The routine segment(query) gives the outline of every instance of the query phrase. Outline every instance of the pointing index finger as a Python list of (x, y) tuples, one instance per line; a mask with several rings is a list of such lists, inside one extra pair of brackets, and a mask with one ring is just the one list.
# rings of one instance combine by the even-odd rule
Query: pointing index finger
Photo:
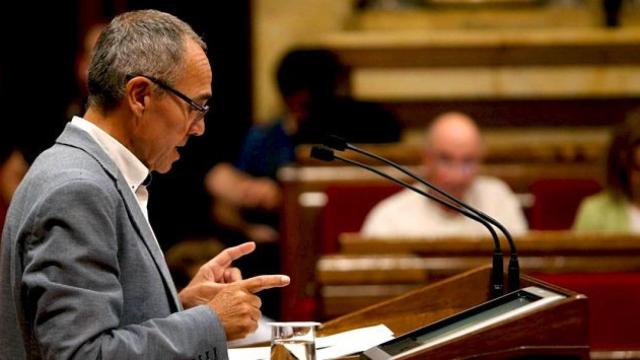
[(282, 287), (287, 286), (290, 282), (290, 278), (285, 275), (260, 275), (234, 283), (245, 288), (252, 293), (256, 293), (266, 289), (277, 287)]
[(219, 267), (224, 268), (228, 267), (233, 261), (237, 259), (254, 251), (256, 246), (254, 242), (245, 242), (245, 243), (232, 247), (228, 248), (224, 250), (208, 262), (207, 265), (211, 265), (215, 264)]

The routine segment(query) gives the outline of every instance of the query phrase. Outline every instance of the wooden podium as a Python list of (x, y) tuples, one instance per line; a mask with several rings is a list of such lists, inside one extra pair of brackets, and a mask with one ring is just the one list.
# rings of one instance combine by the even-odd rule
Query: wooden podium
[[(538, 286), (567, 296), (567, 298), (550, 304), (532, 312), (501, 322), (479, 331), (436, 345), (406, 359), (442, 359), (463, 358), (486, 359), (541, 358), (589, 359), (588, 314), (588, 302), (585, 296), (548, 284), (526, 276), (521, 277), (521, 287)], [(326, 322), (319, 331), (320, 336), (327, 335), (356, 328), (383, 323), (393, 331), (396, 337), (490, 300), (488, 291), (489, 287), (490, 266), (484, 266), (458, 275), (392, 299)]]

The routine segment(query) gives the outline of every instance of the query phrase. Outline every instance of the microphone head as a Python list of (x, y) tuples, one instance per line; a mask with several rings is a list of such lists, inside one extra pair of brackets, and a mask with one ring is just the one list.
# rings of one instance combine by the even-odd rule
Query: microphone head
[(346, 140), (338, 136), (331, 134), (327, 134), (325, 137), (324, 144), (326, 147), (334, 149), (334, 150), (343, 151), (348, 147), (348, 144)]
[(324, 161), (333, 161), (335, 158), (334, 153), (331, 149), (321, 146), (314, 146), (311, 148), (310, 155), (311, 157), (317, 159)]

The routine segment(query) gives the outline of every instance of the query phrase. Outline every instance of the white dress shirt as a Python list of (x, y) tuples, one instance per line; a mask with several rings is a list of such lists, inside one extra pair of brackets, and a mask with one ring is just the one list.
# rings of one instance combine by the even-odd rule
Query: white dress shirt
[(128, 149), (114, 138), (94, 124), (78, 116), (72, 118), (71, 124), (88, 133), (101, 147), (114, 162), (135, 196), (140, 207), (148, 223), (148, 212), (147, 208), (148, 200), (148, 191), (143, 183), (150, 173), (149, 169)]
[[(459, 214), (446, 211), (437, 203), (409, 190), (404, 190), (382, 201), (371, 210), (367, 216), (361, 231), (362, 236), (391, 238), (412, 237), (465, 236), (488, 235), (488, 230), (482, 225)], [(479, 175), (471, 185), (463, 200), (473, 207), (482, 211), (499, 221), (514, 235), (523, 233), (527, 231), (527, 223), (517, 198), (506, 184), (498, 179)]]

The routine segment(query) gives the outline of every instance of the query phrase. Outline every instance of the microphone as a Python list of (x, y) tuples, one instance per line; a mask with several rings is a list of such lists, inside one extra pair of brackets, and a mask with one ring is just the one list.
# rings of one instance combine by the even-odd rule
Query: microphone
[(362, 163), (336, 155), (333, 150), (323, 146), (312, 146), (310, 156), (316, 159), (329, 162), (336, 159), (354, 166), (362, 168), (374, 173), (403, 187), (409, 189), (442, 205), (462, 214), (467, 217), (478, 222), (487, 228), (491, 235), (494, 241), (494, 250), (492, 264), (490, 291), (492, 297), (494, 298), (502, 295), (504, 287), (503, 282), (503, 256), (499, 239), (491, 224), (476, 214), (464, 208), (460, 208), (399, 179), (393, 177), (377, 169)]
[(339, 151), (352, 150), (367, 157), (375, 159), (389, 165), (431, 189), (462, 207), (472, 212), (488, 222), (496, 226), (505, 236), (508, 242), (510, 250), (510, 258), (508, 268), (508, 278), (509, 290), (513, 291), (520, 288), (520, 271), (518, 258), (515, 244), (511, 235), (504, 225), (480, 210), (474, 208), (458, 199), (418, 176), (396, 163), (387, 159), (358, 147), (349, 143), (343, 138), (333, 135), (328, 135), (325, 140), (325, 146)]

